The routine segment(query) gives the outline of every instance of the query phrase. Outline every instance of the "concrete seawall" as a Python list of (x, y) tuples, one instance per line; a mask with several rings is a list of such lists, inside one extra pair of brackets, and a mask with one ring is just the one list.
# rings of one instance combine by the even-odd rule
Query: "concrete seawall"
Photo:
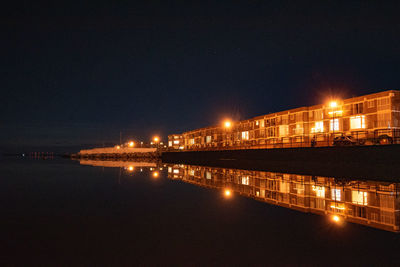
[(273, 171), (281, 172), (282, 171), (291, 173), (349, 178), (361, 178), (391, 180), (395, 179), (400, 181), (400, 145), (387, 145), (383, 146), (369, 146), (335, 147), (299, 148), (244, 150), (218, 151), (198, 151), (176, 152), (166, 152), (162, 153), (162, 161), (168, 163), (181, 163), (219, 167)]
[(157, 150), (156, 148), (139, 148), (119, 147), (121, 148), (113, 147), (108, 147), (104, 148), (98, 148), (83, 150), (76, 154), (71, 155), (72, 158), (77, 158), (100, 159), (119, 159), (140, 158), (146, 158), (150, 159), (159, 158), (161, 154)]

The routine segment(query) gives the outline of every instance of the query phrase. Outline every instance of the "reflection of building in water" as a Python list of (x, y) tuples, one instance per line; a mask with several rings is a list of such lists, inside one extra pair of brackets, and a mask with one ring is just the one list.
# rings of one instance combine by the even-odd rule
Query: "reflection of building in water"
[(371, 227), (392, 231), (399, 232), (400, 218), (399, 208), (400, 204), (399, 183), (372, 181), (360, 181), (338, 180), (334, 178), (258, 171), (252, 171), (184, 165), (168, 165), (168, 178), (175, 179), (180, 179), (186, 182), (206, 187), (224, 189), (228, 188), (233, 192), (272, 204), (311, 213), (334, 216), (335, 221), (343, 218), (347, 221), (367, 225)]
[(131, 161), (122, 161), (114, 160), (116, 161), (108, 160), (91, 160), (81, 159), (80, 162), (81, 165), (87, 165), (101, 167), (120, 167), (127, 168), (148, 167), (157, 167), (158, 163), (157, 161), (151, 162)]

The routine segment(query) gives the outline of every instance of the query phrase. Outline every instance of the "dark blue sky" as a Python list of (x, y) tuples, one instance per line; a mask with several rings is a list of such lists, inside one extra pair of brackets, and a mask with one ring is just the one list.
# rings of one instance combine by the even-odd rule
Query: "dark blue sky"
[(165, 135), (218, 123), (225, 116), (241, 119), (295, 107), (320, 103), (331, 93), (346, 97), (399, 88), (400, 42), (399, 4), (362, 1), (199, 1), (198, 4), (166, 1), (144, 1), (140, 4), (130, 1), (93, 2), (88, 4), (25, 2), (1, 8), (1, 50), (0, 147), (22, 147), (29, 145), (75, 145), (102, 142), (118, 142), (120, 129), (125, 138), (147, 139), (153, 134)]

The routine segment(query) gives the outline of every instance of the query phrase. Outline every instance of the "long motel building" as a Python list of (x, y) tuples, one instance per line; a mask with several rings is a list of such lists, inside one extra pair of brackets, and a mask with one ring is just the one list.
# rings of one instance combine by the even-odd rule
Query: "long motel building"
[(226, 121), (220, 125), (202, 128), (168, 136), (168, 145), (169, 149), (192, 150), (247, 149), (293, 147), (320, 146), (331, 146), (337, 138), (351, 140), (352, 144), (365, 145), (400, 143), (400, 90), (390, 90), (377, 93), (350, 98), (342, 100), (338, 99), (332, 100), (326, 103), (307, 107), (302, 107), (255, 117), (247, 120), (237, 121)]
[(219, 190), (226, 197), (233, 197), (240, 195), (271, 204), (304, 212), (326, 216), (334, 223), (351, 222), (389, 231), (400, 232), (400, 183), (362, 180), (340, 180), (330, 177), (325, 177), (261, 171), (256, 171), (188, 165), (168, 164), (168, 178), (175, 180), (180, 180), (198, 186)]

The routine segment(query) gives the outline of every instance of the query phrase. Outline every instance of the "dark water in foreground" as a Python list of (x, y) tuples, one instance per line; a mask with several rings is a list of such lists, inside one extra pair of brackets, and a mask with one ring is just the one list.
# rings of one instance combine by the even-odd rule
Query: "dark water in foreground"
[[(347, 180), (343, 181), (325, 177), (297, 176), (279, 173), (255, 172), (181, 165), (162, 166), (162, 170), (152, 165), (107, 163), (101, 164), (90, 162), (85, 164), (106, 165), (110, 167), (84, 165), (68, 160), (21, 160), (1, 159), (0, 164), (0, 201), (1, 205), (0, 234), (0, 265), (7, 265), (169, 265), (173, 264), (196, 265), (204, 264), (227, 265), (337, 265), (400, 265), (400, 236), (397, 232), (399, 224), (399, 184), (392, 182), (368, 182)], [(337, 216), (338, 222), (333, 221), (333, 216)]]

